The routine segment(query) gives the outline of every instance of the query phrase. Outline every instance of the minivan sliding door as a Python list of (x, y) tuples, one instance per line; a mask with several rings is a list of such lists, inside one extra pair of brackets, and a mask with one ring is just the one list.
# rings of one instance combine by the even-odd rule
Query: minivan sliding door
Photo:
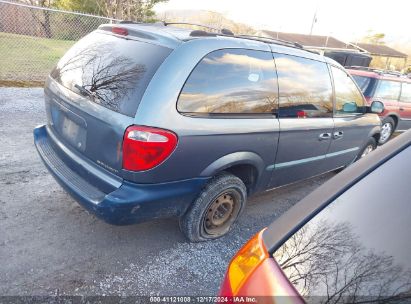
[(334, 125), (332, 116), (333, 112), (332, 87), (329, 71), (326, 63), (295, 56), (273, 53), (278, 74), (279, 96), (279, 109), (278, 113), (280, 128), (280, 135), (276, 163), (269, 167), (273, 172), (270, 185), (272, 187), (279, 186), (325, 172), (325, 163), (331, 161), (326, 157), (331, 142)]

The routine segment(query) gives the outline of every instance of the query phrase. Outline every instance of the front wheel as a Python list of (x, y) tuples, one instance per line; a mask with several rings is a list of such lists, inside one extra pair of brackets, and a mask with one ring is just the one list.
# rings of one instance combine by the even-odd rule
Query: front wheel
[(246, 188), (243, 182), (237, 177), (228, 173), (221, 173), (213, 178), (202, 191), (187, 212), (180, 219), (180, 229), (191, 242), (196, 242), (219, 238), (228, 232), (244, 208), (247, 196)]
[(365, 157), (370, 153), (375, 150), (377, 146), (377, 142), (376, 142), (375, 138), (371, 137), (366, 144), (362, 151), (358, 154), (357, 159), (358, 160)]
[(390, 138), (392, 135), (395, 129), (395, 124), (394, 120), (390, 117), (385, 117), (382, 122), (381, 133), (380, 138), (378, 144), (381, 145), (385, 144)]

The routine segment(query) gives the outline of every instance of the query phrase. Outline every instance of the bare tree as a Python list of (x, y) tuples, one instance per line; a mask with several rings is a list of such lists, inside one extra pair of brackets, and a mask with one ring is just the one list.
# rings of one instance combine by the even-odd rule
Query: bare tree
[[(307, 225), (296, 233), (273, 255), (290, 280), (297, 288), (302, 295), (308, 299), (313, 296), (324, 295), (321, 299), (320, 303), (368, 303), (375, 302), (386, 303), (400, 299), (411, 298), (411, 273), (409, 269), (403, 269), (400, 265), (395, 265), (393, 257), (380, 252), (374, 252), (362, 246), (358, 238), (353, 233), (352, 227), (347, 223), (332, 224), (326, 221), (320, 221), (314, 224)], [(317, 297), (314, 302), (319, 302)]]
[[(47, 10), (43, 10), (42, 13), (42, 17), (37, 14), (37, 11), (31, 10), (30, 11), (33, 17), (43, 29), (44, 33), (47, 38), (51, 38), (52, 37), (52, 33), (50, 23), (50, 12)], [(41, 7), (50, 8), (53, 4), (53, 0), (26, 0), (26, 2), (32, 5), (40, 6)]]

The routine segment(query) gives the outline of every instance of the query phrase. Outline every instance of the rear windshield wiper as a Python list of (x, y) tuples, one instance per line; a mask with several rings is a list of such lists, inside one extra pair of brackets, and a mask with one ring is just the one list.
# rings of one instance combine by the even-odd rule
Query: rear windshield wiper
[(79, 92), (82, 94), (80, 95), (92, 97), (94, 98), (96, 96), (95, 93), (87, 89), (83, 86), (81, 86), (77, 84), (75, 84), (74, 87), (79, 90)]

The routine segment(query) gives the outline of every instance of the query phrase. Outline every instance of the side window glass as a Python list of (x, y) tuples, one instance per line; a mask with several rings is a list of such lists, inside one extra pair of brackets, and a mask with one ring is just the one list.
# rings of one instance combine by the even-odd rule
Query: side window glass
[(411, 83), (403, 83), (402, 86), (401, 96), (400, 100), (403, 102), (410, 102), (411, 104)]
[(313, 118), (332, 117), (333, 110), (332, 93), (332, 87), (329, 72), (326, 63), (316, 61), (299, 57), (281, 54), (275, 54), (275, 60), (278, 74), (279, 96), (279, 117), (286, 118)]
[(278, 103), (278, 93), (277, 80), (273, 58), (270, 52), (255, 51), (242, 49), (226, 49), (212, 52), (202, 59), (199, 64), (195, 67), (184, 86), (178, 100), (177, 107), (178, 111), (186, 113), (241, 114), (273, 113), (277, 111)]
[(356, 82), (359, 87), (364, 94), (367, 89), (368, 87), (371, 82), (371, 78), (369, 77), (354, 75), (352, 75), (353, 78)]
[(362, 94), (348, 74), (339, 68), (331, 67), (334, 80), (335, 91), (336, 105), (336, 115), (357, 114), (364, 113), (364, 99)]
[(393, 81), (381, 80), (377, 90), (375, 97), (385, 99), (394, 100), (398, 100), (400, 94), (401, 84), (400, 82)]

